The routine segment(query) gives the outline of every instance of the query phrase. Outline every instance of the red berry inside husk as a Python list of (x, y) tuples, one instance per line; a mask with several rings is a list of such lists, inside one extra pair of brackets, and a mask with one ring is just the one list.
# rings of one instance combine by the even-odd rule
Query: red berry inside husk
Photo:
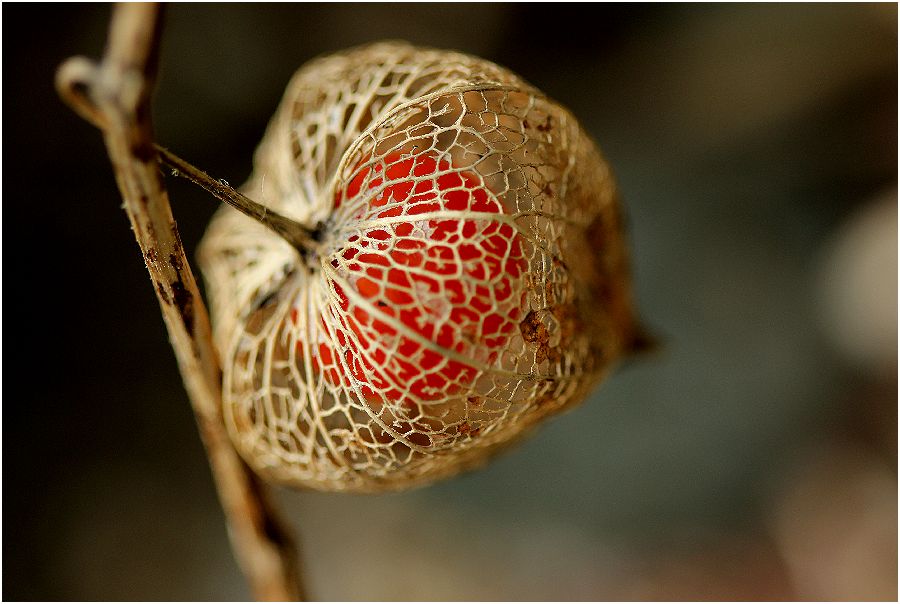
[(481, 369), (492, 366), (521, 318), (522, 295), (519, 283), (527, 266), (515, 228), (503, 219), (503, 206), (474, 173), (454, 169), (450, 162), (427, 155), (407, 157), (392, 153), (376, 164), (359, 168), (344, 190), (336, 195), (335, 209), (361, 195), (372, 195), (356, 216), (363, 235), (352, 235), (333, 258), (335, 296), (327, 310), (334, 320), (322, 323), (327, 335), (317, 346), (318, 363), (330, 383), (360, 388), (362, 396), (371, 403), (384, 401), (407, 406), (444, 400), (471, 387)]

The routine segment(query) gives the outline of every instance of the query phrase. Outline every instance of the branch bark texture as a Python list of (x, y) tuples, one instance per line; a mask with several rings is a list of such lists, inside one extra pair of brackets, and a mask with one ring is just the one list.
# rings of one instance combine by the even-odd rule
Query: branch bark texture
[(294, 542), (283, 526), (260, 479), (245, 465), (231, 444), (221, 414), (221, 371), (212, 341), (208, 314), (183, 249), (160, 171), (152, 133), (150, 99), (156, 76), (161, 28), (160, 7), (154, 4), (121, 4), (114, 8), (106, 53), (99, 64), (78, 56), (63, 63), (57, 74), (57, 90), (77, 113), (101, 129), (125, 207), (153, 284), (208, 456), (227, 522), (233, 550), (257, 600), (298, 600), (303, 596), (298, 567), (298, 556)]

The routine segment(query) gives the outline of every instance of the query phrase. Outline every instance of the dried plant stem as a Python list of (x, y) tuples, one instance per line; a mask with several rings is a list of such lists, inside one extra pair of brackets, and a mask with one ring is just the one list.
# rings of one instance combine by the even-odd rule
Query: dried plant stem
[(161, 24), (158, 4), (126, 4), (114, 8), (106, 53), (99, 65), (79, 56), (64, 63), (57, 73), (57, 90), (73, 109), (102, 130), (127, 213), (147, 265), (207, 453), (228, 525), (232, 546), (241, 567), (248, 578), (256, 598), (263, 600), (296, 600), (302, 597), (295, 544), (279, 521), (263, 484), (238, 456), (227, 435), (221, 412), (221, 373), (211, 337), (208, 314), (182, 247), (159, 168), (150, 119), (150, 97), (155, 80)]
[(174, 174), (185, 178), (201, 187), (225, 203), (230, 205), (247, 216), (267, 226), (301, 252), (305, 253), (315, 248), (318, 234), (308, 229), (303, 225), (284, 216), (250, 199), (223, 182), (212, 178), (205, 173), (161, 146), (156, 145), (160, 160), (163, 164), (172, 168)]

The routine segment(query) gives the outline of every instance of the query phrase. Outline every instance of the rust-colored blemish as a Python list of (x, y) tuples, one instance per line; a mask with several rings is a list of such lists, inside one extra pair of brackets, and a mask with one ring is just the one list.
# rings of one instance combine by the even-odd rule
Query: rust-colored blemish
[(175, 304), (178, 309), (186, 329), (189, 333), (193, 333), (194, 317), (194, 303), (192, 293), (185, 288), (181, 280), (172, 283), (173, 298)]
[(171, 304), (171, 300), (162, 282), (156, 281), (156, 286), (160, 297), (163, 301), (167, 305)]
[(551, 115), (548, 114), (543, 124), (536, 125), (537, 130), (541, 132), (546, 132), (552, 129), (553, 125), (552, 124), (553, 119)]
[[(531, 311), (520, 324), (520, 330), (525, 341), (537, 345), (536, 353), (536, 362), (541, 363), (546, 360), (555, 363), (561, 360), (573, 337), (578, 333), (581, 323), (576, 306), (572, 304), (564, 304), (551, 307), (543, 311)], [(560, 340), (556, 346), (550, 346), (550, 334), (546, 324), (540, 319), (541, 313), (551, 312), (560, 326)]]
[(532, 310), (519, 325), (523, 338), (526, 342), (533, 343), (545, 343), (549, 341), (549, 334), (546, 327), (538, 316), (537, 311)]

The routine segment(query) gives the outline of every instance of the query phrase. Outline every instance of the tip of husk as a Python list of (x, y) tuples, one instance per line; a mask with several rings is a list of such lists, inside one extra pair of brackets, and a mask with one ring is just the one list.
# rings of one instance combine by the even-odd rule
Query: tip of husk
[(663, 349), (664, 345), (661, 339), (654, 333), (641, 325), (636, 325), (633, 329), (629, 340), (625, 346), (625, 353), (627, 357), (644, 356), (658, 353)]

